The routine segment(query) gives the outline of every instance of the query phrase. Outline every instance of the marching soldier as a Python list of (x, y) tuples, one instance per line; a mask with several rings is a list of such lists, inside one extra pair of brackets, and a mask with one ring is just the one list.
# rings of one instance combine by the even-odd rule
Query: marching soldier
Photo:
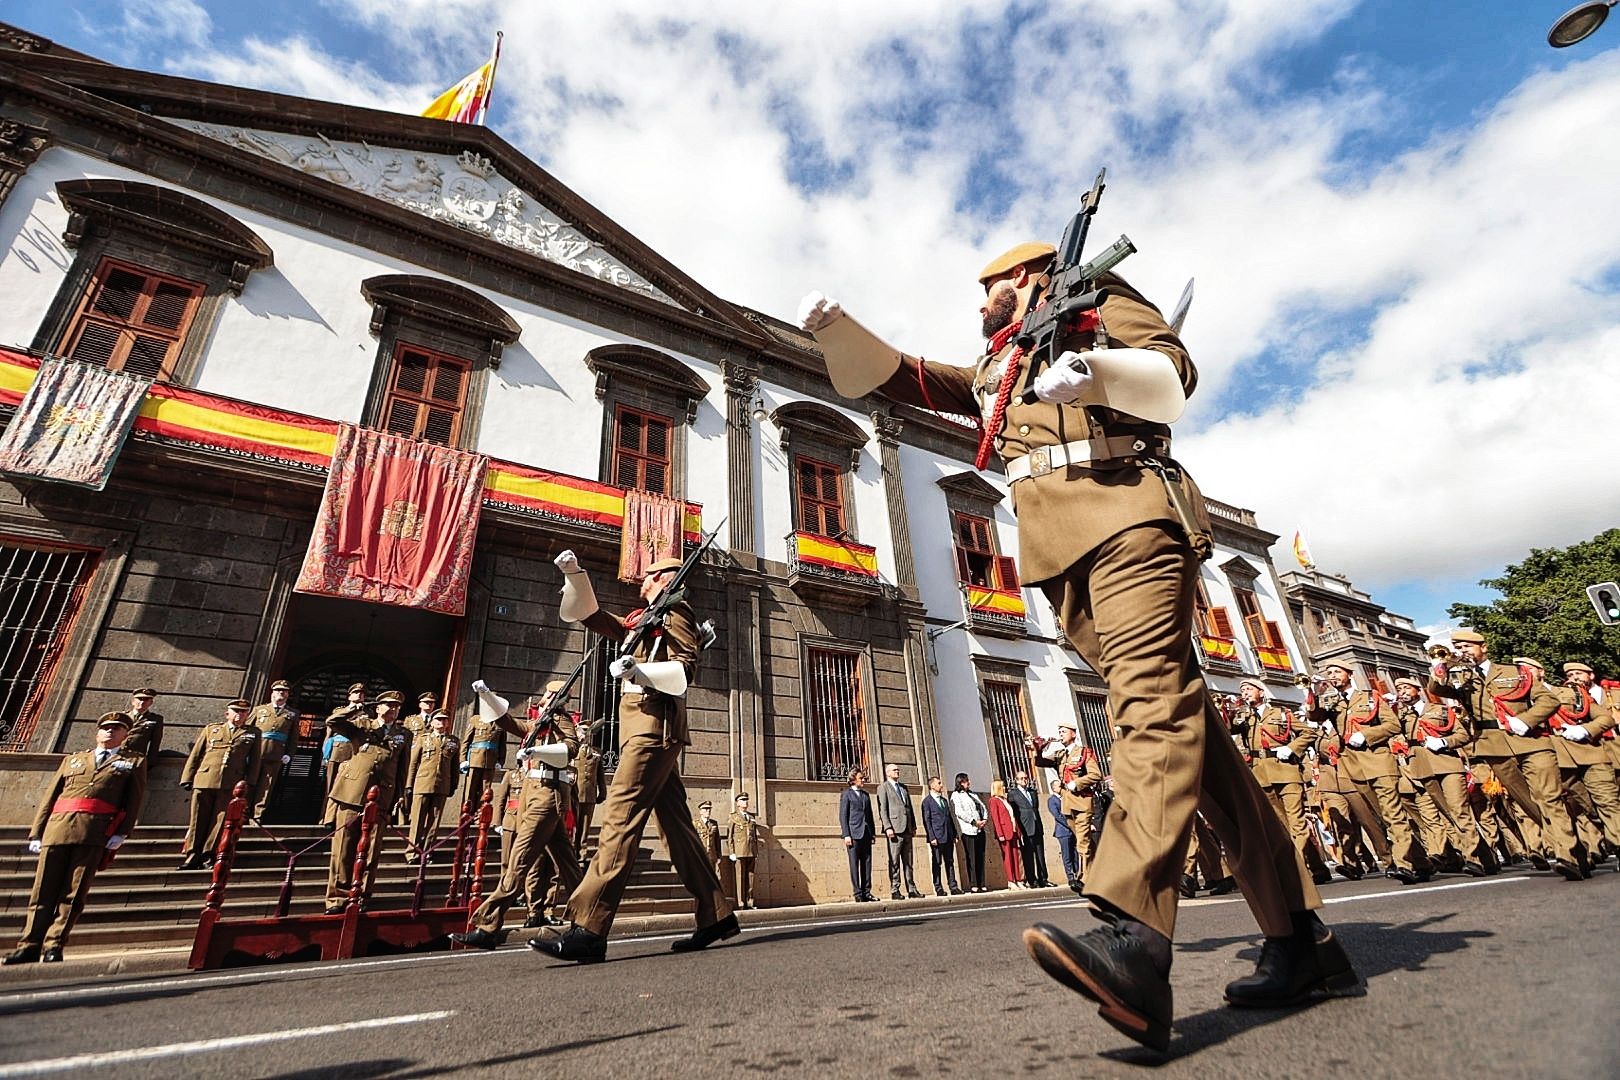
[(593, 743), (593, 733), (589, 727), (581, 727), (579, 739), (579, 749), (573, 763), (576, 802), (573, 844), (575, 851), (584, 855), (587, 836), (596, 805), (600, 800), (606, 786), (603, 754)]
[(735, 868), (736, 908), (755, 909), (752, 890), (754, 869), (757, 852), (759, 826), (755, 817), (749, 810), (750, 796), (744, 792), (734, 796), (734, 808), (730, 816), (726, 834), (726, 844), (730, 851), (730, 860)]
[(1079, 872), (1076, 879), (1075, 892), (1081, 892), (1085, 875), (1094, 858), (1092, 820), (1096, 792), (1104, 777), (1098, 757), (1091, 749), (1077, 738), (1077, 729), (1073, 723), (1061, 722), (1057, 725), (1058, 737), (1055, 742), (1036, 738), (1026, 739), (1026, 746), (1036, 753), (1038, 759), (1057, 769), (1061, 788), (1060, 805), (1066, 820), (1075, 837)]
[(250, 795), (258, 783), (262, 764), (262, 739), (260, 730), (247, 722), (252, 706), (244, 699), (238, 699), (226, 705), (226, 719), (206, 726), (197, 735), (180, 777), (180, 787), (192, 793), (190, 821), (178, 870), (194, 870), (211, 866), (229, 804), (238, 781), (245, 781)]
[(721, 831), (719, 823), (712, 818), (712, 801), (704, 800), (698, 804), (699, 815), (694, 824), (704, 847), (707, 856), (714, 866), (718, 878), (724, 884), (730, 875), (722, 870), (723, 858), (721, 847)]
[(562, 895), (573, 892), (581, 878), (577, 857), (570, 845), (565, 821), (572, 781), (570, 765), (578, 749), (578, 729), (564, 701), (556, 700), (565, 683), (556, 679), (548, 685), (539, 705), (539, 717), (528, 732), (506, 713), (506, 704), (481, 681), (474, 684), (485, 723), (523, 737), (516, 770), (524, 773), (521, 804), (509, 863), (505, 864), (499, 884), (472, 915), (470, 931), (450, 935), (453, 941), (483, 949), (493, 949), (499, 944), (506, 913), (521, 893), (530, 905), (530, 922), (538, 922), (535, 915), (544, 916), (545, 871), (540, 871), (540, 880), (530, 881), (544, 860), (559, 879)]
[(1578, 852), (1571, 819), (1562, 804), (1557, 755), (1549, 740), (1548, 721), (1560, 706), (1556, 695), (1528, 669), (1488, 661), (1483, 635), (1471, 630), (1457, 630), (1451, 634), (1456, 659), (1436, 661), (1427, 689), (1433, 695), (1461, 702), (1470, 715), (1476, 732), (1469, 756), (1486, 763), (1507, 794), (1541, 830), (1540, 841), (1551, 853), (1553, 868), (1567, 880), (1576, 882), (1589, 875)]
[(1576, 661), (1563, 664), (1566, 686), (1559, 690), (1560, 708), (1548, 722), (1557, 738), (1555, 749), (1565, 782), (1583, 784), (1602, 823), (1602, 833), (1612, 847), (1620, 851), (1620, 788), (1617, 784), (1614, 762), (1604, 742), (1613, 740), (1617, 722), (1612, 710), (1602, 708), (1593, 696), (1594, 670), (1583, 662)]
[[(1316, 725), (1314, 737), (1314, 753), (1317, 791), (1324, 822), (1337, 841), (1336, 872), (1349, 879), (1360, 880), (1367, 870), (1378, 870), (1380, 857), (1386, 865), (1389, 859), (1388, 842), (1376, 815), (1349, 778), (1340, 771), (1342, 740), (1336, 728), (1313, 721)], [(1377, 852), (1377, 858), (1367, 847), (1369, 841)]]
[(409, 824), (409, 846), (405, 856), (407, 863), (424, 856), (436, 838), (445, 801), (454, 791), (459, 781), (457, 740), (449, 731), (451, 719), (447, 711), (435, 710), (430, 715), (428, 729), (412, 738), (410, 756), (406, 774), (406, 790), (410, 793)]
[(1462, 870), (1461, 848), (1455, 846), (1452, 827), (1428, 793), (1424, 782), (1430, 777), (1426, 763), (1417, 758), (1414, 749), (1417, 739), (1415, 732), (1424, 696), (1422, 685), (1415, 680), (1403, 677), (1395, 680), (1395, 699), (1393, 708), (1401, 729), (1389, 744), (1398, 766), (1397, 793), (1407, 821), (1435, 870)]
[(503, 873), (508, 866), (522, 800), (521, 796), (522, 770), (510, 770), (502, 769), (492, 788), (492, 825), (500, 837), (501, 847), (500, 865)]
[(165, 720), (162, 715), (150, 709), (157, 694), (154, 688), (144, 687), (132, 690), (130, 706), (125, 713), (131, 717), (132, 724), (130, 732), (124, 743), (124, 751), (126, 755), (141, 757), (154, 762), (160, 750)]
[(262, 820), (284, 767), (291, 759), (291, 751), (296, 745), (299, 714), (288, 705), (291, 688), (286, 680), (277, 680), (271, 685), (269, 702), (256, 707), (250, 715), (250, 722), (261, 731), (261, 746), (263, 761), (258, 789), (252, 800), (252, 816)]
[(29, 833), (28, 851), (39, 856), (27, 910), (27, 921), (17, 949), (4, 958), (4, 965), (61, 961), (66, 940), (81, 913), (94, 875), (107, 864), (132, 830), (143, 806), (147, 777), (145, 759), (124, 751), (132, 719), (124, 712), (108, 712), (97, 721), (96, 749), (66, 755), (44, 794)]
[(470, 722), (461, 747), (460, 773), (468, 778), (468, 787), (464, 797), (465, 804), (475, 808), (480, 804), (485, 788), (494, 781), (498, 767), (504, 763), (506, 755), (506, 731), (493, 721), (481, 714)]
[[(326, 739), (328, 746), (324, 748), (323, 757), (326, 768), (326, 789), (329, 798), (342, 765), (352, 757), (354, 750), (353, 744), (349, 737), (334, 729), (331, 721), (337, 717), (351, 718), (365, 711), (366, 684), (358, 681), (347, 688), (347, 704), (329, 715), (326, 724)], [(329, 802), (323, 824), (332, 824), (335, 814), (334, 808)]]
[(375, 716), (367, 719), (360, 710), (335, 712), (326, 723), (352, 743), (353, 753), (343, 764), (331, 789), (330, 808), (334, 830), (331, 847), (325, 914), (341, 914), (349, 898), (368, 791), (376, 786), (378, 817), (367, 844), (360, 893), (361, 906), (364, 910), (371, 894), (383, 833), (394, 806), (404, 797), (412, 739), (399, 721), (403, 695), (390, 689), (380, 694), (375, 704)]
[[(1304, 755), (1312, 740), (1309, 728), (1288, 710), (1267, 702), (1268, 692), (1261, 683), (1245, 679), (1239, 686), (1241, 725), (1254, 776), (1289, 832), (1304, 864), (1311, 870), (1315, 884), (1321, 885), (1331, 881), (1332, 875), (1325, 865), (1305, 815), (1304, 798)], [(1239, 723), (1233, 723), (1233, 731), (1239, 730)]]
[(1015, 494), (1022, 579), (1048, 597), (1070, 642), (1109, 686), (1117, 736), (1111, 754), (1117, 800), (1086, 876), (1086, 897), (1107, 924), (1079, 937), (1044, 923), (1024, 932), (1032, 957), (1054, 978), (1103, 1002), (1103, 1017), (1130, 1037), (1161, 1050), (1167, 1045), (1173, 1005), (1168, 973), (1186, 843), (1199, 802), (1211, 806), (1251, 908), (1268, 939), (1255, 973), (1226, 987), (1230, 1002), (1273, 1006), (1356, 980), (1348, 959), (1314, 913), (1321, 903), (1286, 833), (1233, 746), (1198, 669), (1191, 643), (1197, 564), (1211, 553), (1211, 530), (1200, 491), (1171, 455), (1169, 422), (1179, 416), (1198, 374), (1180, 341), (1155, 308), (1115, 273), (1100, 274), (1097, 310), (1080, 316), (1041, 354), (1029, 357), (1016, 340), (1024, 317), (1046, 300), (1057, 252), (1048, 244), (1025, 243), (992, 260), (978, 275), (986, 296), (980, 310), (989, 346), (975, 368), (923, 362), (879, 342), (819, 293), (806, 298), (800, 319), (817, 337), (834, 384), (848, 398), (879, 390), (892, 401), (985, 418), (977, 468), (998, 451)]
[(1320, 724), (1331, 725), (1341, 734), (1340, 770), (1375, 808), (1389, 839), (1391, 850), (1385, 876), (1408, 885), (1431, 879), (1433, 871), (1427, 856), (1417, 841), (1401, 805), (1398, 792), (1398, 766), (1389, 743), (1400, 733), (1400, 722), (1387, 702), (1376, 693), (1354, 688), (1351, 670), (1342, 663), (1330, 662), (1322, 665), (1329, 688), (1315, 698), (1311, 716)]
[[(671, 944), (674, 951), (695, 951), (741, 932), (692, 820), (679, 766), (682, 753), (690, 741), (684, 697), (699, 657), (699, 631), (695, 614), (685, 601), (673, 605), (660, 625), (641, 636), (633, 656), (622, 656), (609, 666), (610, 676), (623, 680), (619, 711), (621, 742), (618, 766), (604, 801), (596, 853), (582, 883), (574, 891), (567, 908), (568, 930), (558, 935), (531, 939), (530, 946), (564, 961), (595, 962), (605, 958), (607, 940), (648, 818), (656, 814), (659, 830), (681, 883), (695, 899), (697, 931)], [(647, 613), (644, 608), (621, 619), (601, 609), (588, 578), (572, 551), (563, 551), (554, 561), (565, 577), (559, 615), (567, 622), (579, 622), (611, 641), (627, 642)], [(676, 576), (683, 562), (668, 558), (649, 565), (639, 591), (644, 604), (655, 604)]]
[(1425, 702), (1421, 697), (1422, 688), (1414, 679), (1397, 680), (1398, 695), (1404, 689), (1411, 695), (1410, 716), (1407, 738), (1411, 747), (1414, 778), (1419, 779), (1429, 796), (1448, 820), (1456, 834), (1455, 843), (1463, 859), (1462, 872), (1477, 877), (1496, 872), (1498, 867), (1495, 857), (1481, 840), (1474, 814), (1468, 803), (1465, 765), (1460, 754), (1473, 740), (1473, 731), (1467, 715), (1458, 706), (1436, 702)]

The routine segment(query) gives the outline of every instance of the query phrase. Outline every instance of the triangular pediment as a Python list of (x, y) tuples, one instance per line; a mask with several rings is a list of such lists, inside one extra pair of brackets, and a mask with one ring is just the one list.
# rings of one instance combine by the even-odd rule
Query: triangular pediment
[(523, 190), (486, 157), (473, 150), (440, 153), (258, 128), (237, 126), (180, 118), (166, 118), (169, 122), (348, 189), (458, 227), (476, 235), (666, 303), (678, 302), (579, 228), (543, 204), (535, 192)]

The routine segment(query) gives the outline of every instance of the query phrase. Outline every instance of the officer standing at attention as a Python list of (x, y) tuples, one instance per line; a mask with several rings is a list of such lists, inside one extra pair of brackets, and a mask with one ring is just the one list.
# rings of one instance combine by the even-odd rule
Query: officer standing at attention
[(245, 699), (237, 699), (226, 706), (226, 720), (205, 726), (197, 736), (180, 777), (180, 786), (192, 793), (190, 820), (178, 870), (194, 870), (211, 866), (229, 804), (236, 784), (245, 780), (250, 797), (259, 780), (262, 761), (262, 738), (260, 730), (247, 722), (251, 706)]
[[(326, 788), (329, 798), (341, 767), (353, 754), (354, 746), (347, 736), (334, 729), (331, 720), (339, 717), (352, 718), (365, 712), (366, 685), (358, 681), (347, 688), (347, 704), (329, 715), (326, 724), (326, 740), (330, 748), (323, 756), (326, 768)], [(329, 801), (322, 824), (331, 825), (336, 811)]]
[(44, 794), (29, 833), (28, 851), (39, 856), (27, 910), (27, 921), (17, 949), (4, 958), (4, 965), (60, 961), (68, 936), (81, 913), (92, 880), (133, 829), (143, 805), (147, 779), (146, 759), (122, 751), (132, 724), (128, 714), (110, 711), (97, 721), (96, 748), (66, 755)]
[[(699, 654), (697, 618), (685, 602), (674, 605), (662, 625), (642, 637), (634, 656), (622, 656), (609, 666), (611, 676), (622, 680), (619, 714), (621, 744), (619, 761), (601, 810), (597, 851), (581, 885), (575, 890), (566, 911), (570, 925), (564, 933), (531, 939), (533, 949), (561, 959), (579, 962), (600, 961), (648, 819), (655, 814), (674, 869), (695, 902), (697, 932), (672, 943), (673, 951), (693, 951), (741, 932), (692, 819), (679, 765), (683, 750), (690, 742), (684, 697)], [(560, 615), (565, 621), (578, 622), (613, 642), (625, 642), (645, 613), (645, 607), (621, 619), (600, 608), (588, 577), (572, 551), (563, 551), (554, 561), (564, 575)], [(639, 592), (644, 604), (653, 604), (675, 578), (682, 560), (664, 558), (648, 567)]]
[(150, 709), (157, 693), (152, 687), (141, 687), (132, 691), (130, 706), (125, 712), (131, 719), (130, 732), (123, 745), (124, 754), (155, 760), (160, 750), (164, 726), (164, 716)]
[(707, 855), (714, 866), (717, 876), (724, 885), (729, 875), (722, 868), (721, 831), (719, 823), (712, 816), (712, 801), (704, 800), (698, 804), (699, 815), (694, 824)]
[(499, 767), (503, 765), (506, 755), (506, 732), (495, 722), (485, 717), (481, 711), (478, 717), (470, 721), (462, 743), (460, 773), (468, 778), (468, 786), (464, 796), (464, 804), (475, 809), (479, 806), (485, 789), (494, 782)]
[(260, 730), (263, 761), (257, 792), (252, 797), (252, 816), (262, 820), (284, 766), (291, 761), (291, 749), (296, 745), (299, 714), (288, 705), (291, 688), (286, 680), (277, 680), (270, 687), (270, 701), (255, 708), (248, 719)]
[(735, 866), (736, 907), (750, 909), (757, 907), (753, 901), (753, 878), (757, 852), (759, 827), (756, 816), (750, 812), (750, 796), (746, 793), (740, 793), (734, 797), (734, 808), (729, 819), (726, 835), (726, 843), (730, 850), (730, 860)]
[[(1255, 974), (1227, 985), (1226, 999), (1238, 1005), (1277, 1006), (1357, 982), (1347, 957), (1315, 913), (1321, 902), (1286, 831), (1233, 745), (1200, 673), (1192, 642), (1197, 566), (1213, 549), (1202, 493), (1170, 455), (1170, 430), (1198, 376), (1180, 341), (1151, 303), (1116, 274), (1101, 274), (1097, 326), (1063, 337), (1059, 355), (1040, 369), (1014, 340), (1023, 318), (1044, 298), (1057, 252), (1051, 245), (1025, 242), (991, 260), (978, 275), (986, 296), (980, 310), (989, 346), (973, 368), (921, 361), (880, 342), (819, 293), (806, 298), (800, 320), (818, 339), (834, 384), (846, 398), (873, 392), (921, 408), (983, 417), (980, 463), (997, 451), (1003, 459), (1019, 524), (1021, 577), (1050, 601), (1068, 640), (1108, 685), (1117, 737), (1110, 752), (1116, 797), (1086, 880), (1086, 897), (1105, 924), (1078, 936), (1046, 923), (1025, 931), (1025, 947), (1049, 975), (1099, 1004), (1102, 1017), (1130, 1037), (1162, 1051), (1168, 1044), (1174, 1002), (1169, 977), (1180, 881), (1195, 812), (1202, 806), (1229, 852), (1248, 903), (1266, 937)], [(1180, 386), (1174, 403), (1162, 388)]]
[(378, 695), (374, 718), (344, 711), (328, 718), (328, 725), (349, 740), (355, 750), (343, 765), (332, 788), (330, 799), (334, 830), (331, 846), (325, 914), (341, 914), (351, 889), (353, 867), (358, 850), (364, 808), (370, 787), (378, 787), (378, 818), (369, 840), (360, 895), (363, 908), (370, 896), (383, 833), (394, 806), (404, 797), (412, 738), (399, 721), (403, 697), (398, 691), (389, 690)]
[(437, 710), (430, 714), (427, 729), (417, 736), (413, 736), (406, 785), (410, 795), (409, 819), (410, 839), (405, 858), (408, 863), (425, 854), (436, 838), (444, 805), (459, 783), (457, 739), (449, 731), (451, 719), (447, 711)]

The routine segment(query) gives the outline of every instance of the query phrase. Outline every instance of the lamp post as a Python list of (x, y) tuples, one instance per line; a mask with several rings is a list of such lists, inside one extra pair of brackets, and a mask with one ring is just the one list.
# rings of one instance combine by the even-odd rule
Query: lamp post
[(1608, 17), (1609, 12), (1620, 0), (1589, 0), (1566, 11), (1553, 25), (1548, 32), (1547, 39), (1549, 45), (1555, 48), (1564, 48), (1583, 41), (1598, 29)]

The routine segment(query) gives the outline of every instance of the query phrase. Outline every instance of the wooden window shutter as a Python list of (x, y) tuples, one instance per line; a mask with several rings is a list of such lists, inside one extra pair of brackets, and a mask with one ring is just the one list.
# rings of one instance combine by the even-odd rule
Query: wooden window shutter
[(996, 556), (995, 561), (997, 582), (1000, 589), (1004, 591), (1015, 591), (1021, 589), (1014, 558), (1010, 556)]
[(671, 451), (671, 421), (667, 418), (621, 406), (616, 410), (611, 471), (614, 483), (620, 487), (670, 495)]
[(1266, 631), (1266, 643), (1268, 647), (1275, 649), (1283, 649), (1287, 647), (1278, 622), (1267, 620), (1264, 624)]
[(205, 289), (203, 284), (161, 274), (104, 258), (94, 273), (85, 299), (69, 324), (58, 351), (71, 359), (155, 380), (164, 378), (173, 369)]
[(380, 426), (389, 433), (409, 438), (419, 438), (442, 445), (453, 446), (457, 441), (471, 370), (471, 362), (403, 343), (397, 349), (389, 381), (389, 390), (381, 409)]
[(1223, 607), (1211, 607), (1208, 612), (1209, 622), (1209, 628), (1212, 636), (1228, 639), (1235, 638), (1233, 625), (1227, 609)]

